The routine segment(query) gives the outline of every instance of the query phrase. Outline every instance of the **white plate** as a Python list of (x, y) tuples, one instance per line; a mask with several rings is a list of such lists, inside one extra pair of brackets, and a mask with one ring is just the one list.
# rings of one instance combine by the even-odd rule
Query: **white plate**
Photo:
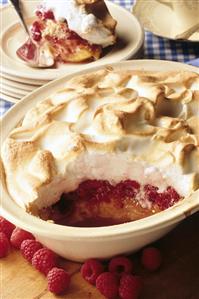
[[(21, 95), (14, 92), (6, 89), (7, 88), (1, 88), (1, 93), (2, 93), (15, 98), (19, 100), (24, 97), (25, 97), (25, 95)], [(28, 95), (28, 94), (29, 93), (25, 94)]]
[(1, 87), (2, 92), (7, 92), (12, 93), (13, 96), (20, 97), (20, 98), (25, 96), (29, 93), (31, 92), (27, 91), (26, 91), (18, 89), (15, 88), (4, 84), (2, 84)]
[[(65, 227), (61, 225), (52, 224), (42, 220), (27, 213), (16, 204), (9, 195), (4, 185), (2, 186), (2, 203), (1, 212), (3, 216), (17, 226), (33, 233), (41, 243), (58, 254), (68, 259), (76, 261), (82, 261), (92, 257), (101, 258), (102, 259), (135, 251), (158, 239), (167, 233), (178, 224), (182, 220), (193, 213), (199, 210), (198, 190), (190, 197), (182, 201), (174, 207), (140, 220), (119, 225), (108, 226), (104, 229), (100, 227), (90, 228)], [(6, 113), (3, 118), (1, 123), (3, 130), (2, 129), (1, 144), (5, 139), (11, 130), (17, 126), (28, 110), (35, 106), (38, 102), (43, 100), (65, 86), (67, 80), (71, 79), (75, 75), (72, 74), (51, 82), (33, 92), (23, 99)], [(171, 62), (156, 60), (134, 60), (110, 65), (108, 66), (118, 70), (123, 69), (157, 71), (168, 71), (187, 70), (199, 73), (198, 68), (175, 62)], [(99, 70), (100, 67), (78, 72), (78, 75)], [(5, 183), (1, 179), (0, 184)]]
[[(32, 68), (23, 63), (16, 55), (16, 51), (27, 38), (23, 28), (16, 21), (17, 19), (16, 14), (12, 6), (3, 7), (0, 12), (0, 16), (2, 19), (2, 33), (0, 42), (2, 59), (2, 73), (17, 77), (39, 80), (51, 80), (63, 75), (86, 69), (92, 66), (99, 66), (108, 63), (112, 63), (132, 58), (139, 50), (142, 47), (144, 39), (143, 31), (137, 19), (131, 13), (120, 6), (106, 0), (106, 3), (112, 16), (117, 20), (117, 26), (116, 30), (118, 38), (118, 42), (104, 56), (98, 60), (90, 63), (74, 64), (61, 64), (58, 68), (40, 69)], [(33, 17), (33, 12), (40, 1), (23, 1), (24, 8), (27, 18), (26, 22), (30, 23)]]
[(19, 101), (19, 99), (8, 95), (3, 93), (4, 92), (0, 92), (0, 99), (3, 99), (9, 102), (14, 103), (20, 102)]
[[(183, 32), (179, 31), (180, 27), (178, 25), (174, 11), (169, 7), (155, 0), (149, 0), (151, 1), (143, 0), (137, 0), (135, 4), (132, 9), (133, 14), (137, 17), (142, 25), (146, 30), (151, 32), (159, 36), (175, 40), (178, 40), (175, 36)], [(187, 39), (183, 39), (183, 41), (195, 42), (199, 42), (199, 30), (193, 34)]]
[(11, 75), (4, 73), (0, 73), (0, 76), (4, 78), (15, 82), (18, 83), (26, 85), (32, 85), (37, 87), (47, 83), (50, 81), (48, 80), (38, 80), (40, 81), (31, 79), (16, 77), (18, 76)]
[(15, 90), (30, 92), (34, 90), (34, 89), (38, 87), (37, 86), (25, 84), (19, 83), (5, 78), (0, 75), (0, 80), (3, 86), (7, 86), (13, 88), (17, 89)]

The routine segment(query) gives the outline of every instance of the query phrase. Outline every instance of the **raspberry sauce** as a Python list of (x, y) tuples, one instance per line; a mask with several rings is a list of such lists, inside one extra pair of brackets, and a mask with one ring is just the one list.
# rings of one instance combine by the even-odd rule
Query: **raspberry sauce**
[(32, 40), (29, 40), (21, 46), (17, 51), (18, 52), (16, 52), (19, 57), (26, 61), (31, 61), (35, 59), (36, 51), (36, 46), (30, 41)]

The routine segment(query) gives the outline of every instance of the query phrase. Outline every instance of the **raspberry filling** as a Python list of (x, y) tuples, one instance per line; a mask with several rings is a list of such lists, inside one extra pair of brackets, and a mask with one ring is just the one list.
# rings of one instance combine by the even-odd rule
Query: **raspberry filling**
[(39, 42), (41, 40), (42, 36), (41, 32), (42, 28), (40, 23), (37, 21), (36, 21), (32, 24), (31, 29), (31, 34), (34, 41)]
[(43, 9), (40, 9), (36, 10), (35, 14), (39, 19), (44, 20), (50, 19), (53, 20), (55, 19), (53, 11), (51, 10), (44, 11)]
[(52, 220), (57, 224), (81, 227), (91, 227), (115, 225), (140, 219), (151, 215), (166, 209), (172, 206), (183, 198), (181, 197), (173, 187), (169, 186), (164, 190), (160, 191), (158, 187), (149, 184), (143, 185), (134, 180), (128, 180), (122, 181), (115, 185), (112, 185), (109, 181), (103, 180), (87, 180), (81, 183), (80, 183), (77, 189), (71, 192), (62, 194), (61, 198), (57, 203), (50, 207), (40, 210), (40, 217), (45, 220)]

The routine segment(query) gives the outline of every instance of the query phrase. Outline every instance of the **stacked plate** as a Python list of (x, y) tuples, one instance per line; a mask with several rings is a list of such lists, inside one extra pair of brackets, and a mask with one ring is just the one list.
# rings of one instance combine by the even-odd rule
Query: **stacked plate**
[[(119, 6), (111, 2), (107, 1), (106, 3), (112, 16), (117, 20), (117, 33), (118, 39), (116, 45), (108, 50), (99, 60), (90, 63), (74, 64), (64, 64), (47, 69), (32, 68), (19, 59), (16, 54), (16, 50), (20, 47), (27, 38), (26, 34), (17, 19), (16, 13), (11, 5), (7, 5), (0, 9), (1, 27), (0, 52), (2, 65), (0, 74), (1, 80), (1, 98), (12, 102), (16, 102), (32, 91), (46, 83), (61, 76), (74, 72), (86, 69), (92, 66), (97, 66), (109, 63), (117, 62), (123, 60), (141, 57), (144, 41), (144, 34), (139, 22), (131, 13)], [(23, 9), (27, 24), (31, 24), (33, 17), (33, 12), (40, 1), (28, 1), (22, 0)]]

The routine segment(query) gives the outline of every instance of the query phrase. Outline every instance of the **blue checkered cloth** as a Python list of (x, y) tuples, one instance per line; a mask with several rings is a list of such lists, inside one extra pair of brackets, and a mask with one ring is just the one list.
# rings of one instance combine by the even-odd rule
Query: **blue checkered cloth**
[[(175, 41), (156, 36), (151, 33), (146, 31), (145, 36), (144, 59), (156, 59), (176, 61), (183, 62), (199, 66), (199, 43), (192, 43)], [(136, 0), (109, 0), (129, 10), (131, 9), (133, 4)], [(0, 103), (0, 116), (14, 104), (1, 100)], [(0, 0), (0, 4), (4, 4), (8, 2), (7, 0)], [(57, 1), (59, 0), (54, 0)]]

